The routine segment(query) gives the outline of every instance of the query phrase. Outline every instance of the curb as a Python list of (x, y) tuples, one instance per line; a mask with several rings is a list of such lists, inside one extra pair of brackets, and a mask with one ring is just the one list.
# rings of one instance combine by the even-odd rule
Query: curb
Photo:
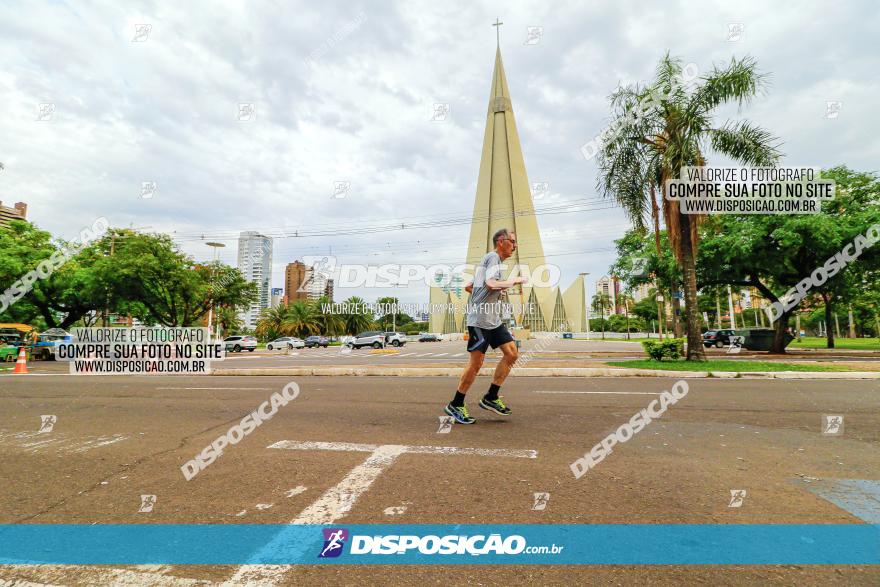
[[(571, 368), (550, 367), (513, 369), (509, 376), (518, 377), (634, 377), (691, 378), (720, 378), (724, 379), (739, 378), (787, 379), (857, 379), (880, 380), (880, 372), (701, 372), (636, 369), (588, 368)], [(239, 369), (214, 369), (211, 374), (218, 376), (380, 376), (425, 377), (435, 376), (456, 377), (461, 375), (463, 368), (441, 367), (430, 367), (418, 368), (371, 366), (338, 366), (332, 367), (243, 368)], [(495, 369), (483, 367), (478, 375), (491, 376)]]

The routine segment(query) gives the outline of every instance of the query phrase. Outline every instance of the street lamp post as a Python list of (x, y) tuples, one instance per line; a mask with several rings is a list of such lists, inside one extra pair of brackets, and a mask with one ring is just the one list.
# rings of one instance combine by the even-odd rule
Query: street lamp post
[(225, 247), (225, 244), (216, 242), (207, 242), (206, 245), (212, 248), (214, 252), (213, 256), (212, 279), (212, 288), (207, 327), (209, 331), (209, 339), (211, 336), (212, 330), (214, 303), (214, 298), (215, 292), (213, 291), (214, 283), (214, 279), (216, 275), (216, 265), (218, 258), (218, 249)]
[(587, 288), (586, 276), (591, 274), (588, 272), (582, 272), (578, 274), (584, 278), (583, 283), (584, 290), (585, 308), (585, 316), (586, 326), (587, 340), (590, 340), (590, 317), (589, 300)]

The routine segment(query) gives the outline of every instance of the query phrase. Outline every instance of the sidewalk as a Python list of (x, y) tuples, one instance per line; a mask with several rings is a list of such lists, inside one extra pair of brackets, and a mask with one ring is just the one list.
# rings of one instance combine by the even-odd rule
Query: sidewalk
[[(880, 380), (880, 372), (737, 372), (707, 371), (703, 372), (683, 371), (669, 371), (604, 367), (600, 368), (570, 367), (527, 367), (512, 369), (510, 376), (515, 377), (656, 377), (685, 379), (702, 378), (717, 378), (808, 379), (812, 380), (825, 379)], [(214, 369), (211, 374), (217, 376), (384, 376), (415, 377), (459, 377), (463, 367), (439, 366), (410, 366), (402, 367), (379, 365), (358, 365), (356, 366), (314, 366), (271, 368)], [(480, 372), (480, 376), (491, 376), (495, 367), (483, 367)]]

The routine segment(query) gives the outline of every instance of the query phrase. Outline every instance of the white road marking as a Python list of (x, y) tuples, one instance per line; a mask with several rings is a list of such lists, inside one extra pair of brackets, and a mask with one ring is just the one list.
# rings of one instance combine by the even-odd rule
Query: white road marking
[(239, 387), (158, 387), (157, 390), (244, 390), (267, 391), (271, 388)]
[(407, 447), (398, 445), (383, 445), (375, 448), (364, 462), (352, 469), (346, 477), (338, 484), (326, 492), (315, 502), (309, 506), (294, 519), (290, 524), (329, 524), (342, 517), (352, 508), (358, 497), (366, 491), (385, 469), (389, 468), (397, 458), (406, 451)]
[(405, 513), (407, 506), (403, 505), (399, 506), (394, 506), (386, 508), (383, 512), (387, 515), (399, 515)]
[(635, 392), (613, 391), (562, 391), (550, 390), (546, 391), (534, 390), (533, 393), (546, 394), (599, 394), (622, 395), (660, 395), (661, 392)]
[(400, 357), (412, 356), (413, 355), (418, 354), (413, 352), (414, 353), (408, 353), (400, 355)]
[[(410, 453), (425, 454), (466, 455), (537, 458), (537, 451), (531, 450), (468, 448), (452, 447), (361, 444), (357, 443), (281, 441), (273, 444), (267, 448), (299, 450), (323, 450), (369, 452), (369, 457), (350, 471), (344, 479), (325, 493), (289, 523), (294, 525), (313, 524), (332, 524), (351, 510), (360, 495), (366, 492), (375, 480), (403, 454)], [(290, 565), (252, 565), (241, 565), (232, 577), (222, 585), (276, 585), (281, 583)], [(297, 545), (284, 540), (282, 531), (257, 554), (272, 553), (283, 547), (288, 555), (294, 557), (303, 551), (295, 551)], [(301, 548), (307, 548), (307, 544), (302, 544)]]
[(119, 435), (115, 435), (111, 437), (99, 437), (98, 439), (84, 443), (82, 447), (76, 449), (75, 452), (81, 453), (82, 452), (86, 452), (95, 448), (117, 443), (128, 438), (125, 436)]
[[(15, 580), (11, 585), (50, 587), (70, 584), (69, 574), (73, 568), (77, 573), (77, 583), (87, 585), (106, 585), (125, 586), (148, 585), (185, 586), (206, 586), (215, 584), (207, 580), (183, 578), (165, 574), (168, 565), (139, 565), (134, 568), (144, 571), (115, 568), (98, 565), (91, 566), (69, 565), (16, 565), (14, 569), (22, 571), (32, 570), (40, 572), (41, 582), (37, 583)], [(46, 583), (41, 581), (58, 581), (58, 583)], [(8, 584), (0, 580), (0, 585)]]
[(451, 356), (453, 357), (459, 357), (464, 355), (466, 353), (457, 353), (453, 355)]
[(434, 355), (435, 357), (439, 357), (444, 356), (450, 354), (448, 353), (439, 353)]
[[(537, 458), (537, 451), (531, 450), (505, 449), (492, 449), (457, 447), (427, 446), (417, 446), (404, 446), (407, 453), (424, 454), (465, 455), (492, 456), (522, 458)], [(271, 449), (304, 450), (321, 450), (342, 451), (373, 452), (383, 445), (331, 442), (321, 442), (279, 441), (267, 447)], [(396, 445), (385, 445), (386, 446), (398, 446)]]
[(418, 357), (422, 357), (434, 354), (432, 353), (428, 352), (430, 353), (425, 353), (417, 355)]
[(38, 435), (37, 433), (0, 433), (0, 444), (7, 443), (16, 445), (28, 453), (35, 453), (50, 448), (55, 449), (58, 453), (71, 452), (83, 453), (93, 449), (117, 443), (130, 437), (118, 434), (110, 436), (86, 437), (73, 437), (64, 433), (52, 432), (46, 437), (41, 435), (40, 440), (29, 441)]
[(373, 452), (379, 445), (335, 442), (308, 442), (286, 441), (280, 441), (267, 447), (268, 448), (279, 448), (301, 450), (323, 450), (346, 451)]

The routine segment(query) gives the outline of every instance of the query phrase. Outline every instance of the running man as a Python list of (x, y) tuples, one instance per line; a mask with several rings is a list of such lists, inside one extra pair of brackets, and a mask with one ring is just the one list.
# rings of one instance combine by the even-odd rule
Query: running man
[(515, 234), (505, 229), (500, 229), (492, 236), (495, 250), (486, 254), (475, 271), (474, 282), (465, 288), (471, 295), (467, 310), (467, 322), (469, 337), (467, 349), (470, 354), (470, 361), (461, 378), (453, 400), (443, 410), (460, 424), (471, 424), (476, 421), (469, 413), (464, 403), (466, 393), (473, 383), (481, 368), (488, 348), (500, 348), (503, 355), (495, 370), (491, 386), (478, 404), (481, 408), (506, 417), (512, 413), (497, 393), (519, 356), (514, 339), (502, 321), (501, 312), (501, 300), (502, 292), (515, 285), (528, 283), (526, 277), (518, 277), (507, 280), (500, 280), (503, 261), (511, 256), (517, 245)]

